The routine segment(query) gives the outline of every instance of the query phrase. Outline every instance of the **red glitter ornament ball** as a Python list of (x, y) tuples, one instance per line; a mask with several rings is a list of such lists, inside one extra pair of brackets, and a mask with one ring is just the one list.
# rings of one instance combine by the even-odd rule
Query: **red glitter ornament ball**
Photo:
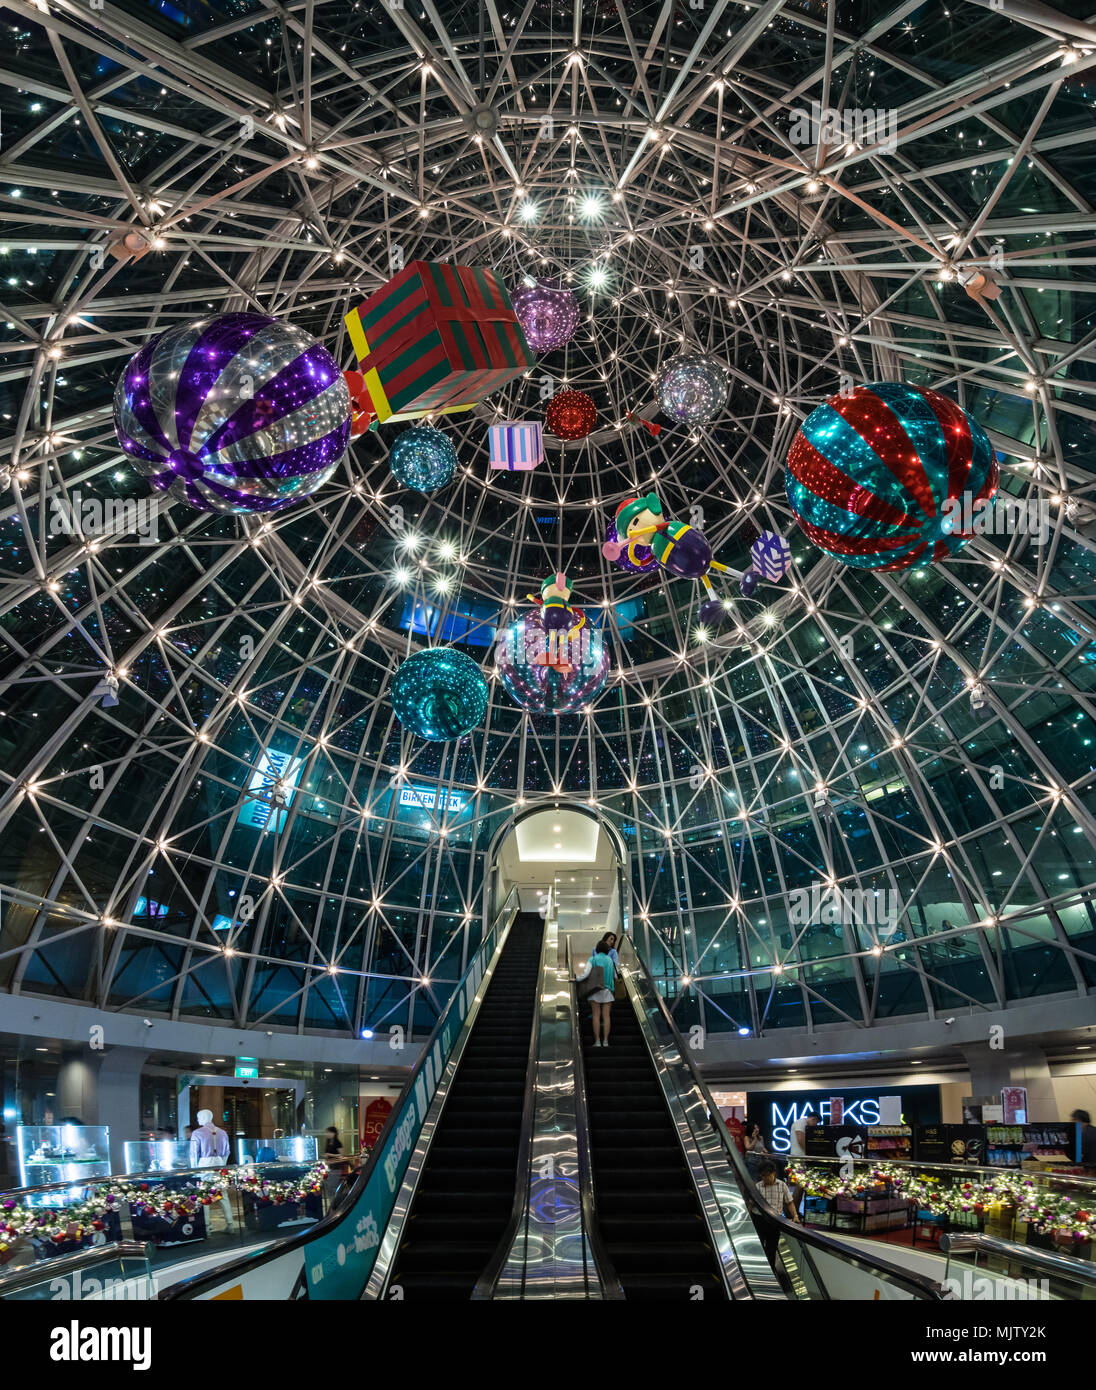
[(569, 389), (555, 393), (546, 407), (545, 423), (548, 431), (557, 437), (567, 440), (578, 440), (588, 436), (595, 427), (597, 416), (595, 403), (589, 395), (583, 392)]

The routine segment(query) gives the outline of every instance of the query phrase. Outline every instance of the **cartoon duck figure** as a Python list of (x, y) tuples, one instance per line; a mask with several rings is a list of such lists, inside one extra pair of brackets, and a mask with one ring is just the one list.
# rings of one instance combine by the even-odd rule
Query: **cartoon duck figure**
[(636, 546), (648, 547), (659, 566), (670, 574), (701, 581), (707, 597), (700, 607), (700, 620), (707, 623), (718, 623), (726, 617), (726, 610), (716, 594), (709, 578), (710, 571), (728, 573), (728, 567), (713, 560), (711, 547), (703, 534), (685, 522), (665, 518), (660, 500), (653, 492), (644, 497), (628, 499), (616, 510), (615, 523), (619, 541), (607, 541), (602, 548), (603, 554), (615, 562), (625, 550), (633, 564), (642, 565), (642, 557), (636, 558)]
[(548, 666), (566, 674), (573, 669), (570, 660), (569, 646), (571, 634), (585, 625), (585, 617), (581, 610), (573, 608), (570, 602), (572, 589), (564, 572), (558, 572), (543, 580), (539, 596), (528, 595), (531, 601), (539, 605), (541, 624), (545, 637), (544, 649), (534, 658), (535, 664)]

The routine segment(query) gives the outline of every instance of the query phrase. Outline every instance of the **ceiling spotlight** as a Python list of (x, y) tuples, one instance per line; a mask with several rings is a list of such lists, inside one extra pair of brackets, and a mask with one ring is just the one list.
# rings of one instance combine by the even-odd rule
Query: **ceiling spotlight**
[(527, 201), (521, 205), (518, 215), (520, 220), (525, 224), (529, 224), (535, 221), (539, 215), (539, 211), (536, 204)]
[(587, 195), (581, 200), (580, 211), (584, 219), (590, 220), (598, 218), (602, 214), (603, 208), (602, 200), (595, 195)]

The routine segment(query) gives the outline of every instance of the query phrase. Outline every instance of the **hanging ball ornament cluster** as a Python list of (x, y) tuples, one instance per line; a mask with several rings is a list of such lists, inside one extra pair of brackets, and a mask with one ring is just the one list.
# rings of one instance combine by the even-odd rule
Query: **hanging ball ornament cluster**
[(587, 393), (571, 389), (565, 389), (552, 396), (546, 408), (545, 425), (550, 433), (561, 439), (575, 441), (585, 438), (592, 432), (596, 424), (597, 412), (593, 399)]
[(947, 395), (901, 383), (874, 383), (829, 399), (810, 414), (794, 438), (788, 457), (785, 481), (791, 507), (807, 537), (825, 553), (853, 567), (893, 570), (944, 559), (959, 550), (973, 534), (972, 519), (993, 500), (1000, 473), (988, 437), (980, 425)]
[(705, 425), (721, 413), (727, 403), (728, 383), (726, 371), (717, 360), (701, 354), (682, 354), (668, 361), (657, 374), (655, 388), (661, 410), (674, 421), (692, 428)]
[(175, 328), (150, 340), (125, 366), (114, 393), (114, 422), (121, 448), (153, 486), (199, 510), (230, 513), (272, 512), (312, 494), (331, 476), (350, 442), (351, 410), (348, 388), (333, 356), (305, 330), (269, 316), (250, 312), (219, 315)]
[(557, 715), (591, 704), (601, 693), (607, 681), (610, 667), (610, 652), (600, 631), (588, 624), (568, 634), (560, 649), (562, 660), (545, 661), (547, 638), (543, 614), (538, 610), (523, 616), (500, 633), (495, 648), (498, 673), (503, 687), (515, 704), (531, 713)]
[(512, 305), (530, 346), (535, 352), (543, 353), (562, 347), (572, 339), (579, 323), (580, 312), (578, 300), (574, 292), (540, 279), (535, 285), (523, 287), (512, 294)]
[(455, 448), (445, 432), (428, 425), (416, 425), (398, 435), (392, 447), (389, 461), (392, 474), (402, 486), (424, 493), (431, 493), (446, 485), (453, 477), (457, 463)]
[(477, 663), (468, 656), (452, 648), (440, 647), (418, 651), (402, 663), (393, 677), (390, 692), (393, 711), (402, 725), (426, 741), (445, 741), (462, 737), (480, 724), (485, 716), (488, 702), (488, 683)]

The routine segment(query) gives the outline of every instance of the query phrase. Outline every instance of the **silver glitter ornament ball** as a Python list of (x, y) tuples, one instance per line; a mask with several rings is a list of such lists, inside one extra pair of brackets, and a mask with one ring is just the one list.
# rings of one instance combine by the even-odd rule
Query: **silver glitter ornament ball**
[(707, 424), (723, 411), (728, 398), (728, 379), (723, 366), (716, 360), (701, 354), (683, 354), (670, 359), (659, 372), (656, 381), (656, 392), (662, 412), (678, 423), (692, 427)]

